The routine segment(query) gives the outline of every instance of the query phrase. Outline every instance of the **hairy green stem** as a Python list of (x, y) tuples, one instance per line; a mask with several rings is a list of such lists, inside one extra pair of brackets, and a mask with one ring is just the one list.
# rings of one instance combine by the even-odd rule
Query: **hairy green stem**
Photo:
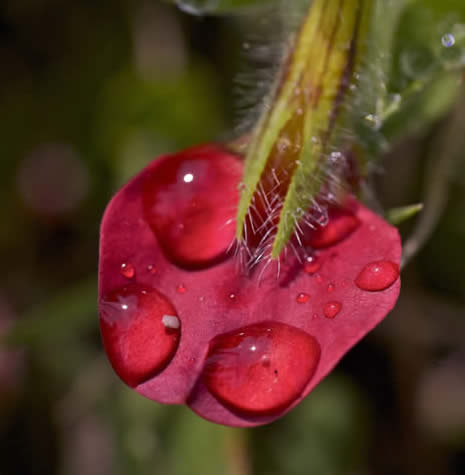
[(354, 73), (362, 56), (367, 39), (374, 0), (314, 0), (305, 17), (291, 53), (284, 64), (280, 82), (274, 93), (271, 108), (264, 112), (255, 130), (247, 153), (244, 177), (244, 186), (238, 210), (237, 223), (237, 240), (243, 241), (245, 222), (254, 198), (266, 174), (281, 167), (286, 170), (287, 181), (280, 188), (282, 203), (271, 252), (272, 259), (279, 256), (293, 234), (304, 211), (309, 209), (325, 181), (325, 164), (333, 143), (336, 139), (334, 131), (340, 118), (341, 107), (348, 95), (349, 85), (355, 81)]

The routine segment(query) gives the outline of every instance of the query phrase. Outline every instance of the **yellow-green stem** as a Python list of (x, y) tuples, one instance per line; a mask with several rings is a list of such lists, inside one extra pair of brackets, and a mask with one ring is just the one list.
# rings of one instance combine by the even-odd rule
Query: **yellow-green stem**
[(314, 0), (304, 18), (291, 55), (283, 66), (282, 81), (275, 94), (272, 107), (262, 115), (255, 130), (247, 153), (244, 177), (244, 186), (238, 210), (237, 223), (237, 239), (243, 239), (245, 221), (254, 195), (266, 169), (273, 157), (278, 142), (289, 135), (289, 129), (300, 131), (301, 142), (288, 160), (293, 160), (292, 175), (284, 199), (272, 248), (271, 257), (277, 258), (293, 234), (300, 215), (297, 211), (308, 209), (319, 192), (323, 181), (323, 164), (333, 138), (333, 134), (349, 83), (354, 81), (353, 73), (362, 55), (363, 45), (367, 40), (373, 0)]

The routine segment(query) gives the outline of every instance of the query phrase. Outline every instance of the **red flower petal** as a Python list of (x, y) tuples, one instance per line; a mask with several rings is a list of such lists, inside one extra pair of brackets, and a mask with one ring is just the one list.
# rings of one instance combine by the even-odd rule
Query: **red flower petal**
[[(125, 335), (140, 350), (140, 356), (127, 359), (128, 365), (118, 366), (118, 345), (107, 344), (114, 340), (109, 329), (102, 323), (102, 334), (109, 357), (120, 376), (140, 393), (156, 401), (167, 403), (187, 403), (195, 412), (212, 421), (235, 426), (253, 426), (269, 422), (281, 416), (301, 401), (353, 345), (382, 320), (395, 304), (399, 291), (398, 267), (391, 267), (388, 287), (364, 290), (361, 277), (371, 263), (389, 262), (398, 265), (401, 252), (398, 231), (352, 198), (343, 209), (331, 209), (329, 226), (306, 237), (306, 242), (319, 249), (308, 262), (300, 263), (291, 253), (281, 261), (279, 275), (276, 262), (264, 262), (247, 275), (238, 264), (238, 258), (228, 252), (234, 226), (224, 231), (234, 218), (241, 165), (237, 158), (218, 147), (208, 146), (190, 150), (153, 162), (117, 194), (108, 206), (102, 224), (101, 235), (99, 292), (101, 321), (105, 321), (105, 300), (131, 281), (162, 295), (176, 309), (174, 314), (182, 323), (182, 335), (179, 345), (165, 345), (163, 336), (155, 331), (145, 341), (137, 331)], [(192, 163), (193, 158), (203, 161), (206, 179), (197, 181), (194, 195), (187, 199), (183, 191), (165, 203), (168, 209), (160, 213), (154, 196), (163, 196), (167, 186), (184, 187), (182, 183), (173, 184), (173, 176), (183, 176), (185, 162)], [(275, 337), (269, 341), (265, 353), (269, 356), (270, 367), (261, 367), (238, 349), (243, 343), (238, 334), (242, 332), (254, 338), (266, 327), (277, 329)], [(237, 361), (236, 376), (240, 382), (240, 390), (235, 390), (231, 378), (222, 379), (223, 367)], [(172, 228), (179, 222), (188, 222), (189, 232), (179, 237)], [(164, 304), (154, 301), (151, 313), (159, 324)], [(125, 334), (123, 317), (115, 317), (120, 338)], [(122, 263), (135, 269), (132, 278), (121, 274)], [(279, 365), (280, 382), (275, 385), (271, 369)], [(235, 344), (234, 356), (223, 352)], [(192, 212), (192, 201), (199, 207)]]

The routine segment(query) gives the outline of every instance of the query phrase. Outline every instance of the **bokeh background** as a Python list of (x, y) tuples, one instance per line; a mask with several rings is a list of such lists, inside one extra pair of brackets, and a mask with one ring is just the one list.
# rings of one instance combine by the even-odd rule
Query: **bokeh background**
[[(301, 405), (276, 423), (258, 429), (240, 430), (217, 426), (200, 419), (184, 407), (161, 406), (136, 395), (116, 378), (103, 353), (98, 330), (96, 280), (100, 218), (113, 192), (154, 157), (197, 143), (233, 136), (237, 130), (245, 129), (260, 91), (272, 77), (270, 62), (282, 26), (270, 10), (236, 9), (234, 15), (196, 16), (201, 8), (225, 10), (252, 2), (214, 1), (182, 2), (181, 7), (155, 0), (113, 0), (65, 2), (61, 0), (5, 0), (0, 7), (0, 199), (2, 214), (0, 233), (0, 475), (130, 475), (137, 474), (188, 475), (312, 475), (465, 474), (465, 102), (462, 87), (465, 58), (465, 7), (460, 0), (386, 0), (386, 17), (398, 8), (389, 50), (384, 52), (390, 67), (369, 77), (385, 97), (367, 117), (368, 125), (359, 137), (383, 159), (368, 163), (373, 176), (368, 187), (372, 205), (380, 211), (424, 201), (425, 211), (401, 226), (404, 242), (425, 243), (403, 272), (403, 289), (396, 310), (371, 334), (357, 345)], [(387, 30), (380, 20), (380, 35)], [(262, 31), (257, 18), (267, 25)]]

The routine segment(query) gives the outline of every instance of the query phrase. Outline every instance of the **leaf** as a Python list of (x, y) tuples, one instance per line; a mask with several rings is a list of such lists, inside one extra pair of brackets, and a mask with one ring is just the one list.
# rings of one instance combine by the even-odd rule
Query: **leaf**
[(47, 301), (32, 308), (20, 319), (7, 335), (5, 339), (6, 343), (19, 345), (28, 344), (36, 346), (48, 346), (54, 342), (74, 338), (85, 330), (92, 326), (97, 312), (97, 278), (93, 276), (88, 279), (62, 291), (56, 296)]

